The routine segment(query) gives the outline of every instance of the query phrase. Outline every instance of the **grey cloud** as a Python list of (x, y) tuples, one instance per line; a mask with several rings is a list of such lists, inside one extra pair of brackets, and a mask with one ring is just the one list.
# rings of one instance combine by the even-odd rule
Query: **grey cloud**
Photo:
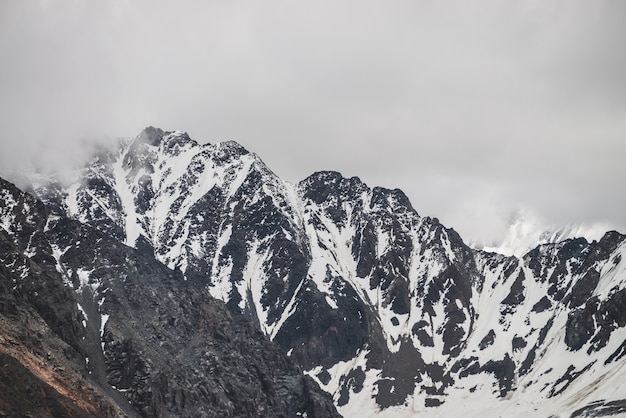
[(186, 130), (199, 141), (234, 139), (260, 155), (278, 175), (295, 182), (316, 170), (333, 169), (363, 178), (368, 184), (403, 188), (421, 214), (437, 216), (472, 239), (496, 240), (513, 211), (526, 205), (555, 220), (605, 221), (621, 227), (626, 224), (626, 203), (619, 190), (626, 171), (620, 159), (625, 156), (626, 112), (626, 43), (623, 1), (479, 1), (470, 3), (419, 1), (382, 2), (364, 1), (295, 3), (275, 0), (261, 3), (180, 1), (176, 3), (120, 0), (87, 2), (65, 0), (30, 2), (11, 0), (0, 3), (0, 89), (1, 164), (4, 168), (34, 159), (39, 165), (63, 166), (85, 154), (79, 144), (86, 139), (134, 135), (145, 125)]

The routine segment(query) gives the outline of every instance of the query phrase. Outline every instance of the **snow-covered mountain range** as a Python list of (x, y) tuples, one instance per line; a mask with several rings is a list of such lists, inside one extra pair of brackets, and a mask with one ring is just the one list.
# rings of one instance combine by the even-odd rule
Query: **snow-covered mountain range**
[[(134, 391), (132, 382), (160, 374), (166, 380), (169, 372), (152, 364), (151, 373), (127, 365), (129, 355), (119, 355), (121, 347), (133, 340), (123, 331), (124, 315), (147, 308), (109, 302), (109, 294), (119, 292), (116, 301), (130, 298), (113, 276), (100, 273), (104, 266), (113, 263), (122, 274), (127, 263), (140, 270), (130, 256), (101, 261), (102, 243), (69, 264), (64, 258), (80, 244), (64, 241), (60, 225), (73, 221), (76, 228), (94, 228), (102, 239), (159, 261), (170, 274), (163, 299), (180, 287), (197, 299), (190, 308), (205, 303), (202, 294), (223, 301), (235, 318), (244, 317), (272, 343), (330, 396), (342, 416), (596, 416), (626, 413), (626, 236), (612, 231), (591, 242), (583, 238), (553, 239), (526, 252), (527, 243), (507, 243), (511, 256), (468, 247), (457, 233), (434, 218), (420, 216), (401, 191), (368, 186), (355, 177), (345, 178), (337, 172), (319, 172), (294, 185), (280, 179), (255, 155), (234, 142), (200, 145), (184, 133), (148, 128), (138, 136), (96, 156), (70, 185), (46, 181), (33, 184), (31, 191), (50, 213), (42, 231), (58, 228), (49, 253), (68, 290), (79, 295), (84, 329), (92, 329), (92, 352), (108, 371), (112, 364), (124, 372), (109, 373), (101, 379), (123, 396), (145, 407), (137, 413), (148, 416), (156, 410), (152, 398)], [(157, 340), (142, 339), (143, 352), (191, 337), (178, 331), (178, 323), (165, 321), (152, 324)], [(0, 226), (9, 236), (16, 221), (4, 202)], [(308, 416), (322, 416), (328, 408), (317, 394), (317, 407), (308, 409)], [(145, 274), (135, 275), (124, 280), (125, 286), (142, 287)], [(180, 384), (180, 396), (189, 397), (193, 386)], [(23, 251), (26, 259), (36, 253), (29, 242)], [(175, 303), (162, 308), (165, 319)], [(201, 348), (188, 355), (203, 356)], [(200, 327), (201, 318), (188, 327)]]

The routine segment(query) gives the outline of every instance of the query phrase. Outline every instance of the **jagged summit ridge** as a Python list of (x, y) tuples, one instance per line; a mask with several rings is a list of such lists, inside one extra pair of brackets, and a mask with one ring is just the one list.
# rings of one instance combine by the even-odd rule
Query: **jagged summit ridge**
[(402, 191), (367, 186), (357, 178), (345, 178), (335, 171), (317, 172), (295, 185), (282, 181), (256, 156), (234, 142), (200, 145), (181, 133), (149, 129), (148, 139), (138, 138), (101, 158), (81, 172), (81, 179), (60, 193), (37, 192), (47, 204), (130, 245), (149, 252), (183, 278), (225, 302), (232, 312), (243, 314), (331, 394), (344, 415), (457, 414), (462, 407), (467, 415), (514, 413), (521, 415), (537, 410), (546, 415), (572, 412), (596, 402), (624, 402), (621, 369), (624, 363), (625, 317), (622, 309), (626, 276), (624, 260), (625, 236), (611, 232), (595, 243), (574, 239), (542, 245), (518, 258), (471, 249), (457, 233), (434, 218), (420, 217)]

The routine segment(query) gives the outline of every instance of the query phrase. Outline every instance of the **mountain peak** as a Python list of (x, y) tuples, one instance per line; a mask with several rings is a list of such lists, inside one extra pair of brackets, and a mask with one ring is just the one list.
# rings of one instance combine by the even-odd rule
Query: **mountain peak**
[(144, 128), (140, 134), (136, 138), (137, 142), (145, 143), (149, 145), (158, 145), (163, 137), (165, 133), (162, 129), (151, 126), (147, 126), (149, 127)]
[(317, 203), (320, 203), (328, 199), (329, 195), (335, 195), (343, 201), (352, 200), (356, 198), (365, 191), (370, 191), (369, 187), (357, 177), (346, 178), (340, 173), (336, 171), (320, 171), (314, 173), (299, 183), (299, 186), (305, 190), (305, 197), (310, 199)]
[(218, 145), (222, 148), (226, 150), (229, 150), (239, 155), (244, 155), (249, 154), (249, 151), (243, 146), (237, 142), (233, 140), (227, 140), (229, 141), (224, 141), (219, 143)]

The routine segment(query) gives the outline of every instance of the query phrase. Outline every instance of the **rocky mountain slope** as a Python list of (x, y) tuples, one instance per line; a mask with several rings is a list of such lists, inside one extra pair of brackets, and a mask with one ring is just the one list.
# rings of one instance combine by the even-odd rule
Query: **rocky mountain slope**
[(204, 417), (291, 416), (338, 416), (330, 398), (268, 339), (239, 315), (233, 314), (195, 283), (199, 279), (168, 268), (156, 260), (151, 253), (126, 246), (112, 237), (77, 221), (52, 214), (40, 201), (0, 179), (0, 384), (0, 416), (72, 417), (155, 416)]
[[(196, 379), (206, 379), (212, 363), (205, 357), (207, 325), (202, 322), (218, 306), (209, 295), (224, 301), (233, 318), (246, 317), (259, 334), (265, 335), (326, 391), (344, 416), (502, 416), (598, 416), (626, 412), (626, 326), (626, 236), (609, 231), (597, 243), (578, 238), (539, 246), (520, 258), (470, 249), (454, 230), (442, 226), (437, 219), (419, 216), (402, 191), (368, 187), (357, 178), (345, 178), (334, 172), (319, 172), (295, 185), (282, 181), (255, 155), (233, 142), (200, 145), (181, 132), (166, 132), (149, 127), (138, 136), (96, 156), (71, 185), (43, 183), (32, 186), (60, 226), (43, 228), (47, 234), (56, 234), (49, 248), (66, 292), (75, 293), (86, 318), (95, 318), (73, 332), (83, 333), (93, 350), (89, 364), (111, 364), (100, 379), (104, 391), (113, 387), (146, 415), (167, 411), (173, 414), (200, 411), (207, 398), (184, 391), (185, 408), (176, 397), (178, 385), (196, 388)], [(161, 372), (165, 364), (154, 365), (143, 358), (173, 358), (186, 347), (194, 373)], [(315, 412), (329, 407), (306, 378), (288, 388), (315, 401)], [(90, 242), (90, 250), (68, 251), (61, 239), (73, 230), (97, 232), (99, 238), (86, 240), (79, 231), (71, 234), (80, 243)], [(145, 388), (159, 381), (168, 388), (150, 399)], [(259, 342), (253, 353), (274, 353), (274, 345)], [(122, 335), (137, 335), (143, 346), (125, 345)], [(149, 268), (133, 258), (139, 256), (163, 263)], [(251, 363), (232, 361), (233, 370), (252, 368)], [(294, 402), (283, 410), (302, 411), (303, 401)], [(182, 328), (198, 336), (191, 345)], [(118, 248), (123, 255), (106, 255), (109, 247)], [(299, 380), (286, 365), (282, 371)], [(6, 232), (13, 223), (3, 218)], [(276, 376), (271, 387), (281, 387)]]

